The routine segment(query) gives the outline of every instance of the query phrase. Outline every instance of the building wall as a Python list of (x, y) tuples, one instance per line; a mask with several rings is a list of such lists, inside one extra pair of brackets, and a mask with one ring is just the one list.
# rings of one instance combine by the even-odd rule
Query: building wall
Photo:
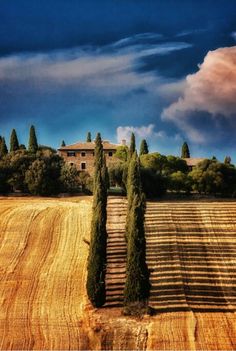
[[(62, 150), (64, 151), (59, 151), (59, 155), (64, 159), (66, 163), (75, 165), (79, 171), (85, 171), (92, 175), (94, 171), (94, 150), (84, 150), (78, 151), (74, 150), (72, 151), (67, 150)], [(117, 162), (117, 158), (114, 157), (115, 151), (117, 150), (105, 150), (106, 162), (107, 166), (109, 166), (114, 163)], [(76, 156), (68, 156), (68, 152), (69, 153), (74, 151), (75, 155)], [(82, 167), (82, 163), (86, 163), (86, 167), (84, 170)], [(109, 156), (109, 152), (112, 152), (113, 156)], [(82, 153), (85, 153), (85, 156), (82, 156)]]

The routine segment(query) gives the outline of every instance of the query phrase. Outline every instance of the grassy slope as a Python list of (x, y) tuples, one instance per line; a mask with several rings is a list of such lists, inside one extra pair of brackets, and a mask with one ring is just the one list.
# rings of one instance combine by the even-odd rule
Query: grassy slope
[[(120, 308), (105, 308), (99, 311), (92, 310), (87, 301), (85, 291), (86, 261), (88, 246), (82, 239), (88, 239), (91, 216), (91, 198), (51, 199), (34, 199), (24, 198), (12, 199), (2, 198), (0, 202), (0, 304), (0, 331), (1, 349), (85, 349), (92, 348), (119, 349), (236, 349), (236, 317), (233, 311), (235, 307), (236, 277), (236, 203), (223, 203), (216, 205), (212, 203), (148, 203), (146, 219), (148, 265), (152, 269), (151, 278), (153, 285), (150, 302), (156, 308), (164, 312), (152, 317), (145, 317), (140, 321), (121, 316)], [(125, 250), (122, 238), (124, 222), (124, 199), (110, 198), (109, 203), (108, 232), (109, 253), (108, 262), (109, 273), (107, 277), (110, 289), (108, 303), (116, 305), (121, 299)], [(208, 306), (215, 309), (215, 313), (209, 312)], [(120, 274), (115, 273), (120, 266)]]

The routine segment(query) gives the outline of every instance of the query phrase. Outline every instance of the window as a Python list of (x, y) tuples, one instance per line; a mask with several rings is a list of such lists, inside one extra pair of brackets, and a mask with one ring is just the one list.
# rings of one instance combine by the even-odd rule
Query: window
[(83, 162), (81, 164), (81, 170), (85, 170), (86, 168), (86, 164), (87, 163)]
[(92, 156), (95, 156), (95, 152), (91, 153), (94, 155)]
[(75, 157), (75, 152), (69, 151), (68, 153), (67, 151), (67, 156), (70, 157)]
[(113, 152), (111, 151), (110, 150), (108, 154), (110, 158), (111, 157), (113, 156)]
[(81, 152), (81, 156), (84, 157), (86, 156), (86, 152)]
[(70, 166), (73, 166), (74, 164), (75, 163), (70, 163)]

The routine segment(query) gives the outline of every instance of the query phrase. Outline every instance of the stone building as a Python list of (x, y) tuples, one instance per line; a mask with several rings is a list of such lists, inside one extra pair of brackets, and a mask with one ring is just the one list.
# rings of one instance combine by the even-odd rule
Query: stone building
[(205, 158), (183, 158), (183, 160), (185, 160), (188, 166), (190, 171), (195, 167), (201, 162), (205, 160)]
[[(77, 169), (81, 171), (85, 171), (92, 175), (94, 170), (94, 158), (95, 142), (79, 142), (74, 144), (60, 147), (58, 150), (59, 155), (68, 163), (72, 165), (73, 163), (77, 168)], [(106, 158), (107, 167), (108, 166), (115, 162), (117, 162), (117, 158), (114, 156), (118, 146), (121, 146), (118, 144), (113, 144), (108, 141), (104, 140), (103, 142), (103, 147)], [(121, 142), (124, 146), (125, 141)]]

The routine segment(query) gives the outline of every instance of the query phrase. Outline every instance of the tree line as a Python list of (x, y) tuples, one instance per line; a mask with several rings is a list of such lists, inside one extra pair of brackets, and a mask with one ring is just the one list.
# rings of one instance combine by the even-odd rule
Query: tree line
[[(140, 172), (142, 188), (147, 198), (156, 198), (164, 195), (168, 192), (179, 194), (185, 194), (196, 193), (210, 195), (216, 195), (228, 197), (236, 197), (236, 168), (231, 162), (231, 158), (227, 155), (223, 163), (218, 161), (214, 156), (212, 159), (206, 159), (199, 163), (194, 167), (190, 168), (187, 164), (186, 159), (190, 158), (190, 151), (187, 143), (185, 142), (182, 147), (181, 157), (163, 155), (157, 152), (149, 153), (148, 147), (144, 149), (142, 145), (146, 145), (146, 141), (142, 141), (140, 149)], [(126, 194), (127, 161), (129, 150), (127, 146), (119, 146), (115, 155), (119, 161), (110, 167), (109, 171), (110, 181), (112, 185), (121, 187)]]
[(5, 194), (17, 191), (34, 195), (48, 196), (52, 195), (56, 195), (63, 192), (74, 193), (81, 191), (91, 193), (93, 180), (87, 173), (83, 173), (78, 171), (75, 166), (66, 164), (62, 158), (58, 155), (54, 149), (48, 146), (38, 144), (35, 126), (30, 126), (28, 146), (19, 143), (17, 133), (15, 129), (11, 131), (9, 150), (4, 137), (0, 137), (0, 193)]

